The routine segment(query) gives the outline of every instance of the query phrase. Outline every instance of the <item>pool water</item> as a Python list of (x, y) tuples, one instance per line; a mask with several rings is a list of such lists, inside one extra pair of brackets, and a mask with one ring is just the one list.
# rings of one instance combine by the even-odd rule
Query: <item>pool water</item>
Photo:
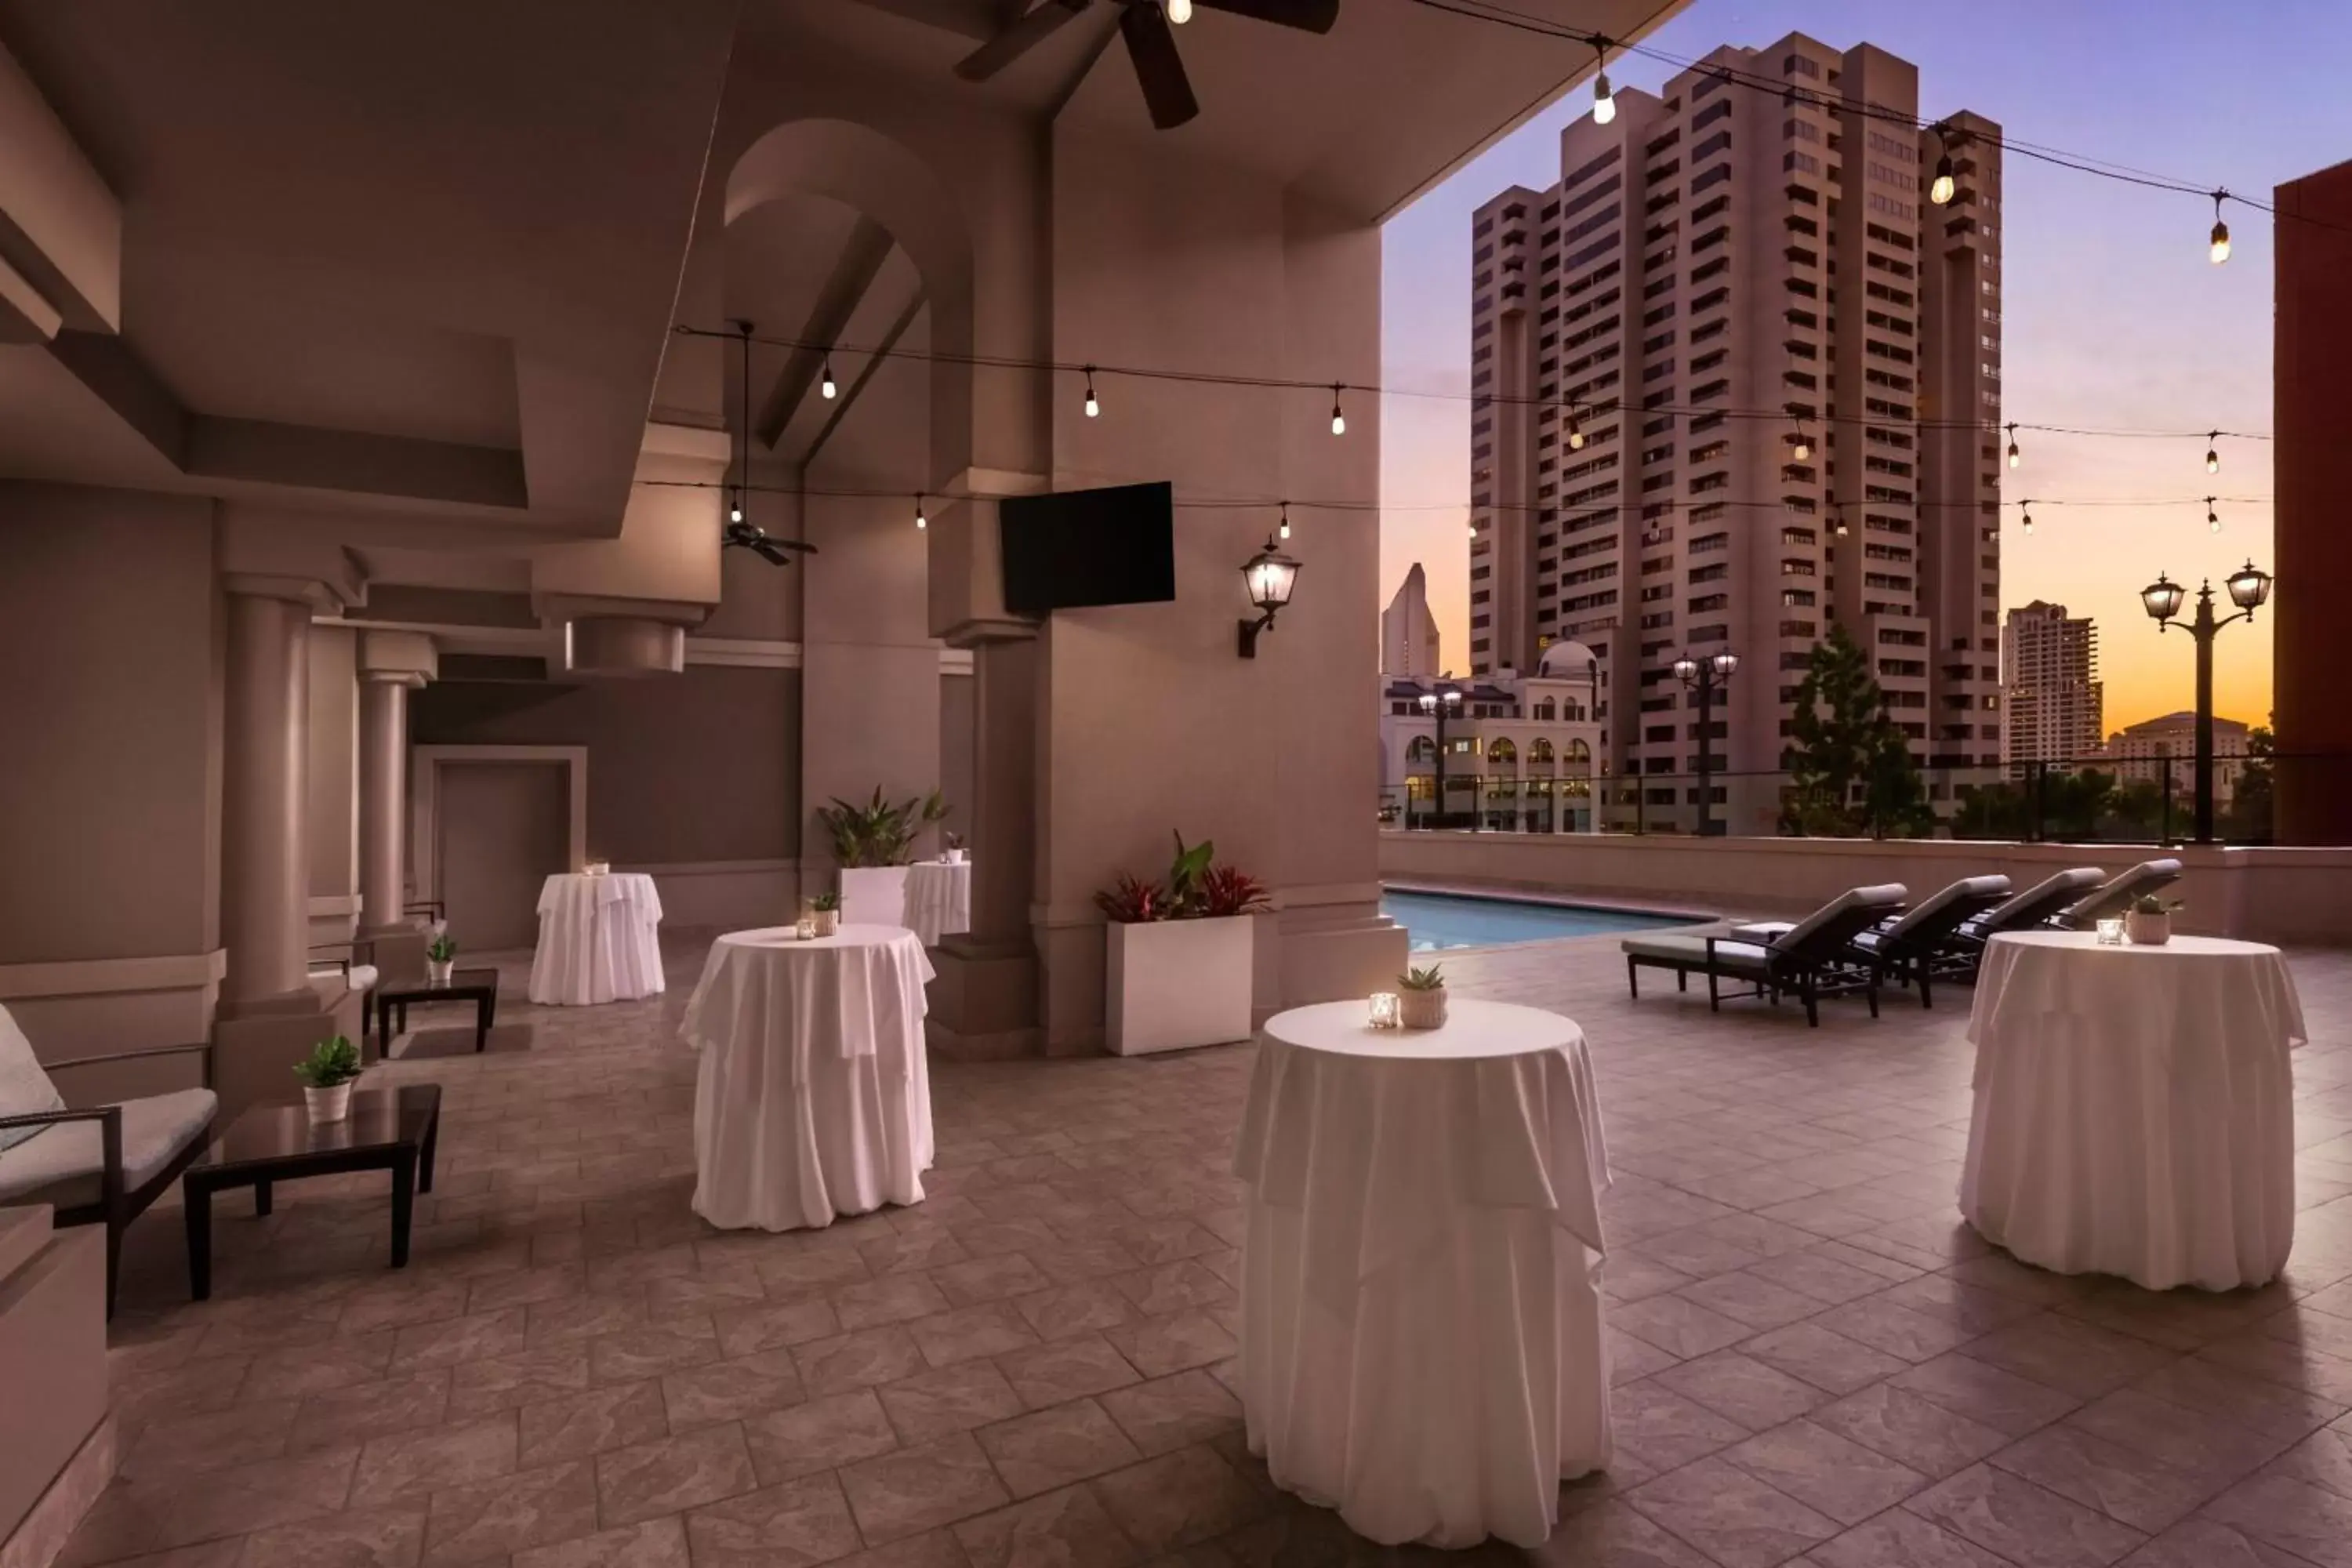
[(1432, 894), (1389, 889), (1382, 894), (1381, 911), (1409, 931), (1411, 950), (1419, 952), (1600, 934), (1624, 933), (1687, 925), (1699, 916), (1658, 914), (1601, 907), (1541, 903), (1507, 899)]

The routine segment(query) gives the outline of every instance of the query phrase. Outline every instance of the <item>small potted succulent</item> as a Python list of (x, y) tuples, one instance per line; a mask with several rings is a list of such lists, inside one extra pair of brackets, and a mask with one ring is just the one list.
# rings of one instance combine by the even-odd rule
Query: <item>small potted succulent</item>
[(840, 922), (841, 895), (835, 892), (823, 892), (814, 896), (811, 901), (814, 936), (820, 938), (831, 937), (836, 933)]
[(425, 952), (428, 984), (446, 985), (451, 983), (457, 949), (454, 940), (444, 931), (436, 934)]
[(359, 1051), (346, 1037), (339, 1035), (316, 1045), (310, 1054), (292, 1069), (303, 1083), (306, 1110), (310, 1123), (315, 1126), (341, 1121), (348, 1118), (352, 1084), (362, 1069)]
[(1447, 1019), (1448, 995), (1441, 964), (1423, 968), (1411, 968), (1399, 978), (1399, 1021), (1402, 1027), (1412, 1029), (1433, 1029), (1444, 1026)]
[(965, 859), (965, 841), (961, 834), (950, 830), (945, 835), (944, 860), (950, 864), (960, 864)]
[(2171, 935), (2171, 912), (2182, 905), (2179, 900), (2167, 901), (2153, 895), (2143, 895), (2135, 901), (2126, 918), (2126, 934), (2133, 945), (2160, 945), (2168, 942)]

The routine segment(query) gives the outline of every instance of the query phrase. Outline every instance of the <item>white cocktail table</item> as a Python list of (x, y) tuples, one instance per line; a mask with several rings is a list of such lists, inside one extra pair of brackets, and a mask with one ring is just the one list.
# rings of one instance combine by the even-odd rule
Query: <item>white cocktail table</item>
[(2039, 931), (1997, 935), (1985, 952), (1968, 1034), (1976, 1049), (1973, 1110), (1960, 1193), (1961, 1213), (1983, 1237), (2024, 1261), (2059, 1272), (2114, 1274), (2156, 1290), (2190, 1284), (2215, 1290), (2263, 1284), (2277, 1275), (2292, 1247), (2295, 1215), (2292, 1048), (2307, 1037), (2294, 984), (2279, 950), (2261, 944), (2188, 935), (2157, 946), (2100, 946), (2094, 933)]
[(972, 868), (969, 859), (953, 862), (942, 860), (917, 862), (908, 867), (905, 895), (905, 923), (914, 931), (926, 947), (937, 946), (944, 935), (969, 931)]
[(1378, 1542), (1466, 1546), (1490, 1535), (1527, 1547), (1541, 1543), (1557, 1521), (1560, 1481), (1606, 1466), (1612, 1452), (1598, 1272), (1603, 1249), (1597, 1199), (1610, 1179), (1587, 1047), (1574, 1022), (1534, 1008), (1456, 998), (1446, 1026), (1429, 1032), (1372, 1031), (1363, 1001), (1323, 1004), (1282, 1013), (1265, 1023), (1234, 1167), (1248, 1189), (1240, 1369), (1248, 1439), (1278, 1486), (1338, 1510), (1351, 1530)]
[(663, 910), (652, 876), (641, 873), (574, 874), (554, 874), (545, 879), (538, 906), (540, 927), (528, 992), (530, 1001), (544, 1005), (585, 1005), (651, 996), (666, 990), (657, 931)]

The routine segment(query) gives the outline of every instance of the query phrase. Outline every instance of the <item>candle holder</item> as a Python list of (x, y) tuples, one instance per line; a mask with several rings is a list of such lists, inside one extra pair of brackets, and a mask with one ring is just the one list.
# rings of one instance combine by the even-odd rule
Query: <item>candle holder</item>
[(1369, 1012), (1370, 1026), (1376, 1029), (1395, 1029), (1401, 1027), (1401, 1005), (1399, 994), (1392, 993), (1373, 993), (1369, 998)]
[(609, 862), (601, 860), (587, 861), (583, 868), (583, 874), (589, 877), (602, 877), (609, 873)]
[(2125, 938), (2125, 921), (2119, 918), (2104, 918), (2095, 922), (2096, 941), (2099, 945), (2123, 945)]

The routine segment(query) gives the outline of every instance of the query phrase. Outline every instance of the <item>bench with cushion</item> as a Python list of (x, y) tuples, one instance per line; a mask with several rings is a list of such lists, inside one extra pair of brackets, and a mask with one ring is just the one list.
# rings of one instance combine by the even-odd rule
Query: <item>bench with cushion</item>
[[(206, 1147), (217, 1101), (211, 1089), (184, 1089), (101, 1107), (69, 1110), (12, 1016), (0, 1005), (0, 1205), (50, 1205), (58, 1226), (101, 1223), (107, 1226), (107, 1302), (110, 1318), (113, 1310), (122, 1235), (132, 1220), (156, 1199)], [(123, 1058), (89, 1058), (74, 1065)]]

